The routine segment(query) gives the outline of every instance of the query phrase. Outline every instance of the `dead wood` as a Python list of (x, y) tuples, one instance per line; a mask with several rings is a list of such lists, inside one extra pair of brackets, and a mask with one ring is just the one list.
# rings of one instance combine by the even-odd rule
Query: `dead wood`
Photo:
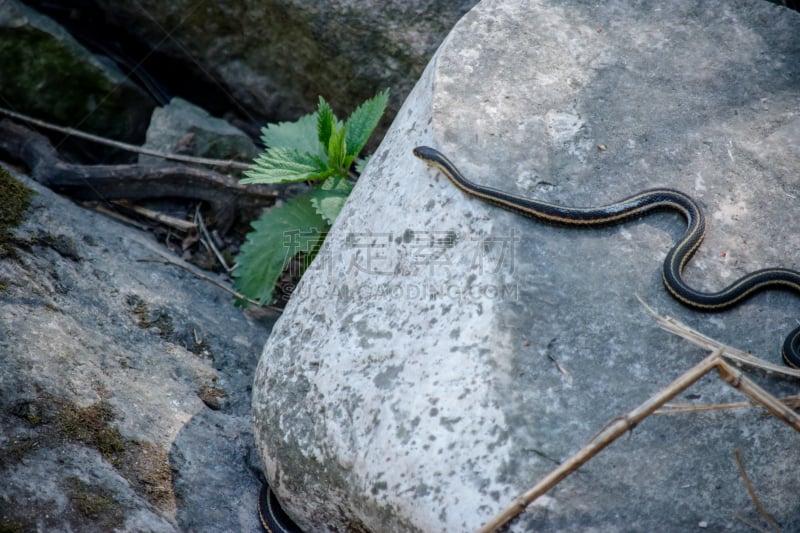
[(44, 129), (61, 133), (68, 137), (78, 138), (126, 151), (157, 157), (166, 160), (176, 161), (184, 163), (232, 169), (247, 170), (251, 165), (239, 161), (215, 159), (163, 152), (145, 147), (122, 142), (96, 135), (72, 128), (61, 126), (0, 107), (0, 115), (4, 115), (12, 119)]
[(633, 410), (626, 414), (610, 421), (580, 450), (561, 464), (529, 490), (514, 500), (510, 505), (479, 529), (477, 533), (490, 533), (495, 532), (521, 513), (535, 500), (548, 491), (622, 435), (630, 431), (644, 419), (665, 403), (690, 386), (720, 364), (722, 349), (717, 349), (674, 381)]
[(775, 520), (768, 512), (756, 493), (755, 488), (746, 471), (739, 450), (735, 448), (733, 449), (734, 455), (740, 475), (751, 498), (756, 508), (761, 516), (770, 526), (771, 531), (779, 533), (781, 529), (779, 525)]
[(28, 168), (33, 179), (47, 187), (78, 200), (137, 200), (159, 198), (183, 198), (207, 202), (213, 213), (215, 226), (223, 233), (230, 228), (238, 211), (273, 204), (277, 193), (274, 188), (261, 185), (241, 185), (235, 178), (204, 168), (177, 164), (153, 165), (125, 164), (119, 165), (82, 165), (63, 161), (48, 139), (39, 133), (7, 120), (0, 121), (0, 151), (21, 162)]
[(800, 415), (791, 408), (757, 385), (740, 371), (726, 362), (725, 358), (772, 372), (797, 377), (797, 369), (782, 369), (753, 356), (725, 345), (690, 328), (681, 322), (658, 314), (640, 299), (647, 312), (656, 319), (659, 326), (666, 330), (712, 351), (706, 358), (686, 371), (673, 382), (656, 393), (639, 406), (626, 414), (611, 420), (580, 450), (561, 464), (529, 490), (518, 497), (504, 509), (479, 529), (477, 533), (491, 533), (498, 530), (524, 511), (534, 501), (576, 470), (624, 433), (629, 431), (679, 393), (686, 389), (710, 371), (715, 369), (723, 381), (749, 397), (776, 417), (800, 432)]

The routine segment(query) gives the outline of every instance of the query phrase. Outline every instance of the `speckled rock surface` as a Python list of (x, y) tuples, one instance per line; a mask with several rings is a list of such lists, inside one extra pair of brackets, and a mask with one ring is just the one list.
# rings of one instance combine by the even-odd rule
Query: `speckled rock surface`
[[(618, 227), (581, 231), (538, 224), (467, 197), (411, 155), (412, 147), (425, 143), (445, 151), (475, 182), (568, 205), (598, 205), (655, 186), (671, 186), (693, 195), (707, 212), (710, 227), (705, 243), (685, 271), (690, 284), (703, 289), (719, 288), (751, 269), (775, 265), (800, 269), (800, 237), (790, 217), (800, 209), (800, 161), (796, 133), (800, 118), (800, 15), (765, 2), (741, 0), (713, 6), (691, 2), (484, 1), (459, 22), (425, 72), (353, 193), (318, 258), (273, 331), (257, 368), (253, 399), (257, 443), (270, 480), (291, 514), (308, 530), (467, 532), (479, 527), (588, 441), (607, 421), (641, 403), (704, 356), (702, 352), (659, 330), (638, 304), (636, 296), (714, 337), (778, 363), (780, 342), (798, 320), (798, 296), (779, 292), (763, 293), (725, 314), (702, 314), (683, 308), (663, 290), (660, 268), (664, 255), (685, 228), (679, 215), (665, 212)], [(763, 504), (785, 531), (800, 529), (797, 433), (754, 408), (651, 417), (537, 502), (513, 524), (512, 531), (750, 531), (741, 519), (760, 522), (737, 469), (732, 452), (738, 448)], [(678, 399), (700, 405), (742, 400), (741, 396), (710, 375)], [(796, 394), (798, 382), (754, 373), (753, 377), (777, 395)]]
[[(250, 416), (250, 388), (258, 351), (273, 325), (269, 317), (255, 319), (244, 315), (224, 290), (164, 261), (163, 246), (143, 232), (77, 206), (19, 175), (35, 192), (23, 223), (15, 230), (16, 250), (7, 241), (0, 255), (0, 531), (97, 532), (122, 531), (259, 531), (255, 504), (260, 484)], [(6, 206), (10, 189), (0, 184), (0, 197)]]

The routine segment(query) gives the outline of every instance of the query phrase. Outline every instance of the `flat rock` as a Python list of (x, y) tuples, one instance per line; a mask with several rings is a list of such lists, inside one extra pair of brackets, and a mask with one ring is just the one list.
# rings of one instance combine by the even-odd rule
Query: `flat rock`
[[(767, 2), (742, 0), (724, 3), (484, 0), (459, 22), (429, 65), (352, 194), (319, 255), (273, 330), (257, 369), (253, 393), (257, 443), (271, 483), (290, 514), (308, 531), (471, 531), (479, 527), (578, 450), (610, 420), (636, 407), (704, 357), (703, 351), (658, 329), (636, 297), (716, 338), (779, 364), (778, 347), (798, 319), (798, 295), (776, 291), (760, 294), (722, 315), (686, 310), (663, 289), (660, 263), (686, 225), (678, 214), (665, 212), (614, 227), (580, 230), (543, 225), (470, 198), (410, 154), (417, 144), (439, 147), (475, 182), (565, 205), (601, 205), (658, 185), (679, 189), (697, 198), (710, 219), (707, 238), (685, 270), (688, 283), (704, 290), (721, 288), (752, 269), (774, 265), (800, 269), (800, 233), (791, 230), (800, 195), (800, 165), (795, 134), (800, 123), (800, 15)], [(763, 523), (733, 459), (737, 448), (763, 505), (785, 531), (800, 530), (797, 432), (756, 408), (652, 416), (537, 501), (513, 523), (511, 531), (750, 531), (744, 520)], [(715, 377), (708, 375), (676, 400), (705, 406), (747, 400)], [(751, 372), (751, 376), (776, 395), (796, 395), (798, 381)]]
[[(233, 305), (232, 295), (166, 261), (172, 255), (147, 234), (76, 205), (22, 176), (16, 177), (36, 192), (22, 224), (15, 230), (17, 249), (0, 260), (0, 480), (0, 531), (156, 531), (259, 531), (255, 502), (260, 488), (250, 417), (250, 388), (258, 350), (269, 333), (272, 320), (251, 318)], [(0, 198), (8, 199), (9, 189), (0, 187)]]

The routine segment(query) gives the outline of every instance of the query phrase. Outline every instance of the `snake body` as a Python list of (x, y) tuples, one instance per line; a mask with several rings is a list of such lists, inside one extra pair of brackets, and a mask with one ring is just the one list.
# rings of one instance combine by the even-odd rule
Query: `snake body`
[(259, 494), (258, 507), (258, 516), (263, 529), (267, 533), (302, 533), (299, 528), (286, 514), (281, 507), (277, 498), (268, 485), (263, 484)]
[[(593, 227), (616, 224), (658, 210), (674, 210), (682, 214), (687, 224), (686, 232), (667, 254), (663, 264), (662, 274), (664, 285), (672, 296), (686, 306), (705, 311), (715, 311), (730, 308), (755, 293), (768, 289), (787, 289), (800, 293), (800, 271), (783, 268), (768, 268), (748, 273), (718, 292), (702, 292), (690, 287), (682, 277), (683, 269), (702, 242), (706, 229), (706, 221), (702, 210), (693, 198), (679, 191), (668, 188), (656, 188), (643, 191), (614, 203), (598, 207), (567, 207), (520, 196), (478, 184), (467, 179), (446, 156), (433, 148), (422, 146), (413, 149), (414, 154), (447, 177), (453, 184), (467, 194), (518, 214), (544, 222), (577, 227)], [(266, 533), (300, 533), (299, 529), (283, 511), (277, 499), (268, 486), (264, 485), (259, 496), (259, 518)], [(800, 369), (800, 327), (796, 327), (786, 338), (781, 351), (785, 364)]]
[[(413, 153), (445, 176), (457, 187), (467, 194), (521, 215), (541, 221), (562, 225), (582, 227), (593, 227), (620, 223), (656, 210), (675, 210), (682, 214), (687, 223), (686, 232), (667, 254), (663, 264), (662, 274), (664, 285), (672, 296), (686, 306), (705, 311), (715, 311), (730, 308), (750, 296), (765, 289), (787, 289), (800, 293), (800, 271), (783, 268), (768, 268), (754, 271), (743, 276), (722, 290), (715, 292), (704, 292), (691, 288), (682, 277), (683, 269), (702, 242), (706, 229), (706, 221), (702, 210), (693, 198), (677, 190), (666, 188), (649, 189), (614, 203), (598, 207), (567, 207), (520, 196), (475, 183), (465, 178), (452, 162), (440, 152), (430, 147), (421, 146), (414, 149)], [(790, 366), (800, 369), (800, 327), (796, 327), (786, 338), (781, 351), (784, 362)]]

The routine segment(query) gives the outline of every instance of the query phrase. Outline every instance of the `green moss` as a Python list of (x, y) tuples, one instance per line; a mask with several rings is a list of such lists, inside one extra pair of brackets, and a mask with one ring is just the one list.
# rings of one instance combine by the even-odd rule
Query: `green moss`
[(173, 490), (173, 472), (169, 462), (168, 452), (157, 445), (147, 442), (130, 442), (127, 453), (129, 460), (119, 468), (122, 473), (139, 492), (143, 492), (147, 499), (158, 508), (163, 510), (174, 509), (175, 505), (175, 496)]
[(101, 526), (106, 530), (113, 530), (123, 525), (124, 510), (113, 498), (111, 494), (103, 487), (90, 485), (75, 477), (67, 478), (66, 492), (71, 502), (80, 514)]
[(97, 448), (110, 463), (117, 465), (120, 461), (120, 454), (125, 450), (124, 441), (118, 430), (110, 426), (110, 421), (114, 418), (112, 410), (108, 404), (102, 401), (84, 408), (79, 408), (73, 405), (64, 406), (59, 415), (59, 425), (64, 436), (72, 440), (80, 441)]
[(14, 403), (11, 409), (11, 413), (18, 417), (23, 419), (33, 426), (40, 425), (43, 421), (41, 404), (37, 401), (25, 399), (20, 399)]
[[(175, 496), (173, 492), (173, 474), (167, 450), (156, 444), (124, 439), (120, 432), (111, 426), (116, 414), (105, 400), (86, 407), (81, 407), (44, 393), (35, 399), (16, 401), (9, 414), (28, 420), (30, 424), (30, 434), (12, 437), (5, 447), (0, 447), (0, 467), (6, 468), (21, 461), (32, 452), (44, 449), (60, 449), (65, 442), (76, 442), (98, 450), (115, 469), (126, 479), (137, 492), (158, 508), (166, 512), (175, 508)], [(70, 511), (60, 518), (64, 523), (81, 524), (88, 518), (96, 522), (98, 531), (111, 531), (119, 528), (123, 509), (114, 503), (113, 495), (105, 488), (87, 484), (75, 478), (70, 478), (64, 488), (71, 501)], [(27, 527), (27, 516), (5, 512), (0, 507), (0, 533), (8, 531), (34, 531), (36, 527)]]
[(0, 259), (10, 256), (14, 257), (15, 241), (11, 229), (19, 225), (24, 219), (25, 213), (30, 204), (30, 200), (34, 192), (23, 184), (12, 177), (8, 171), (0, 166), (0, 197), (2, 201), (0, 205)]
[[(7, 442), (0, 453), (0, 465), (4, 466), (17, 463), (23, 460), (32, 451), (37, 449), (42, 444), (33, 437), (25, 436), (16, 437)], [(1, 533), (3, 528), (0, 528)]]
[(19, 533), (36, 530), (36, 524), (32, 522), (27, 523), (17, 519), (0, 517), (0, 533)]
[(32, 240), (32, 244), (45, 247), (49, 247), (58, 253), (63, 257), (77, 262), (81, 259), (79, 252), (74, 240), (63, 234), (53, 234), (40, 230)]
[(86, 516), (93, 519), (97, 519), (102, 514), (106, 512), (109, 508), (113, 506), (113, 500), (93, 494), (84, 493), (82, 494), (76, 495), (75, 501), (80, 511)]
[(93, 519), (97, 519), (109, 509), (113, 506), (114, 502), (110, 499), (102, 496), (88, 493), (78, 493), (73, 496), (73, 499), (81, 512), (86, 516)]
[(171, 316), (166, 313), (166, 311), (160, 311), (152, 322), (152, 326), (153, 326), (159, 329), (159, 333), (161, 337), (165, 339), (169, 338), (173, 335), (174, 331), (173, 321)]
[(157, 328), (162, 339), (169, 339), (174, 333), (173, 319), (165, 310), (161, 310), (151, 313), (146, 303), (138, 295), (130, 295), (126, 298), (126, 302), (132, 307), (132, 311), (137, 318), (137, 324), (142, 329)]

